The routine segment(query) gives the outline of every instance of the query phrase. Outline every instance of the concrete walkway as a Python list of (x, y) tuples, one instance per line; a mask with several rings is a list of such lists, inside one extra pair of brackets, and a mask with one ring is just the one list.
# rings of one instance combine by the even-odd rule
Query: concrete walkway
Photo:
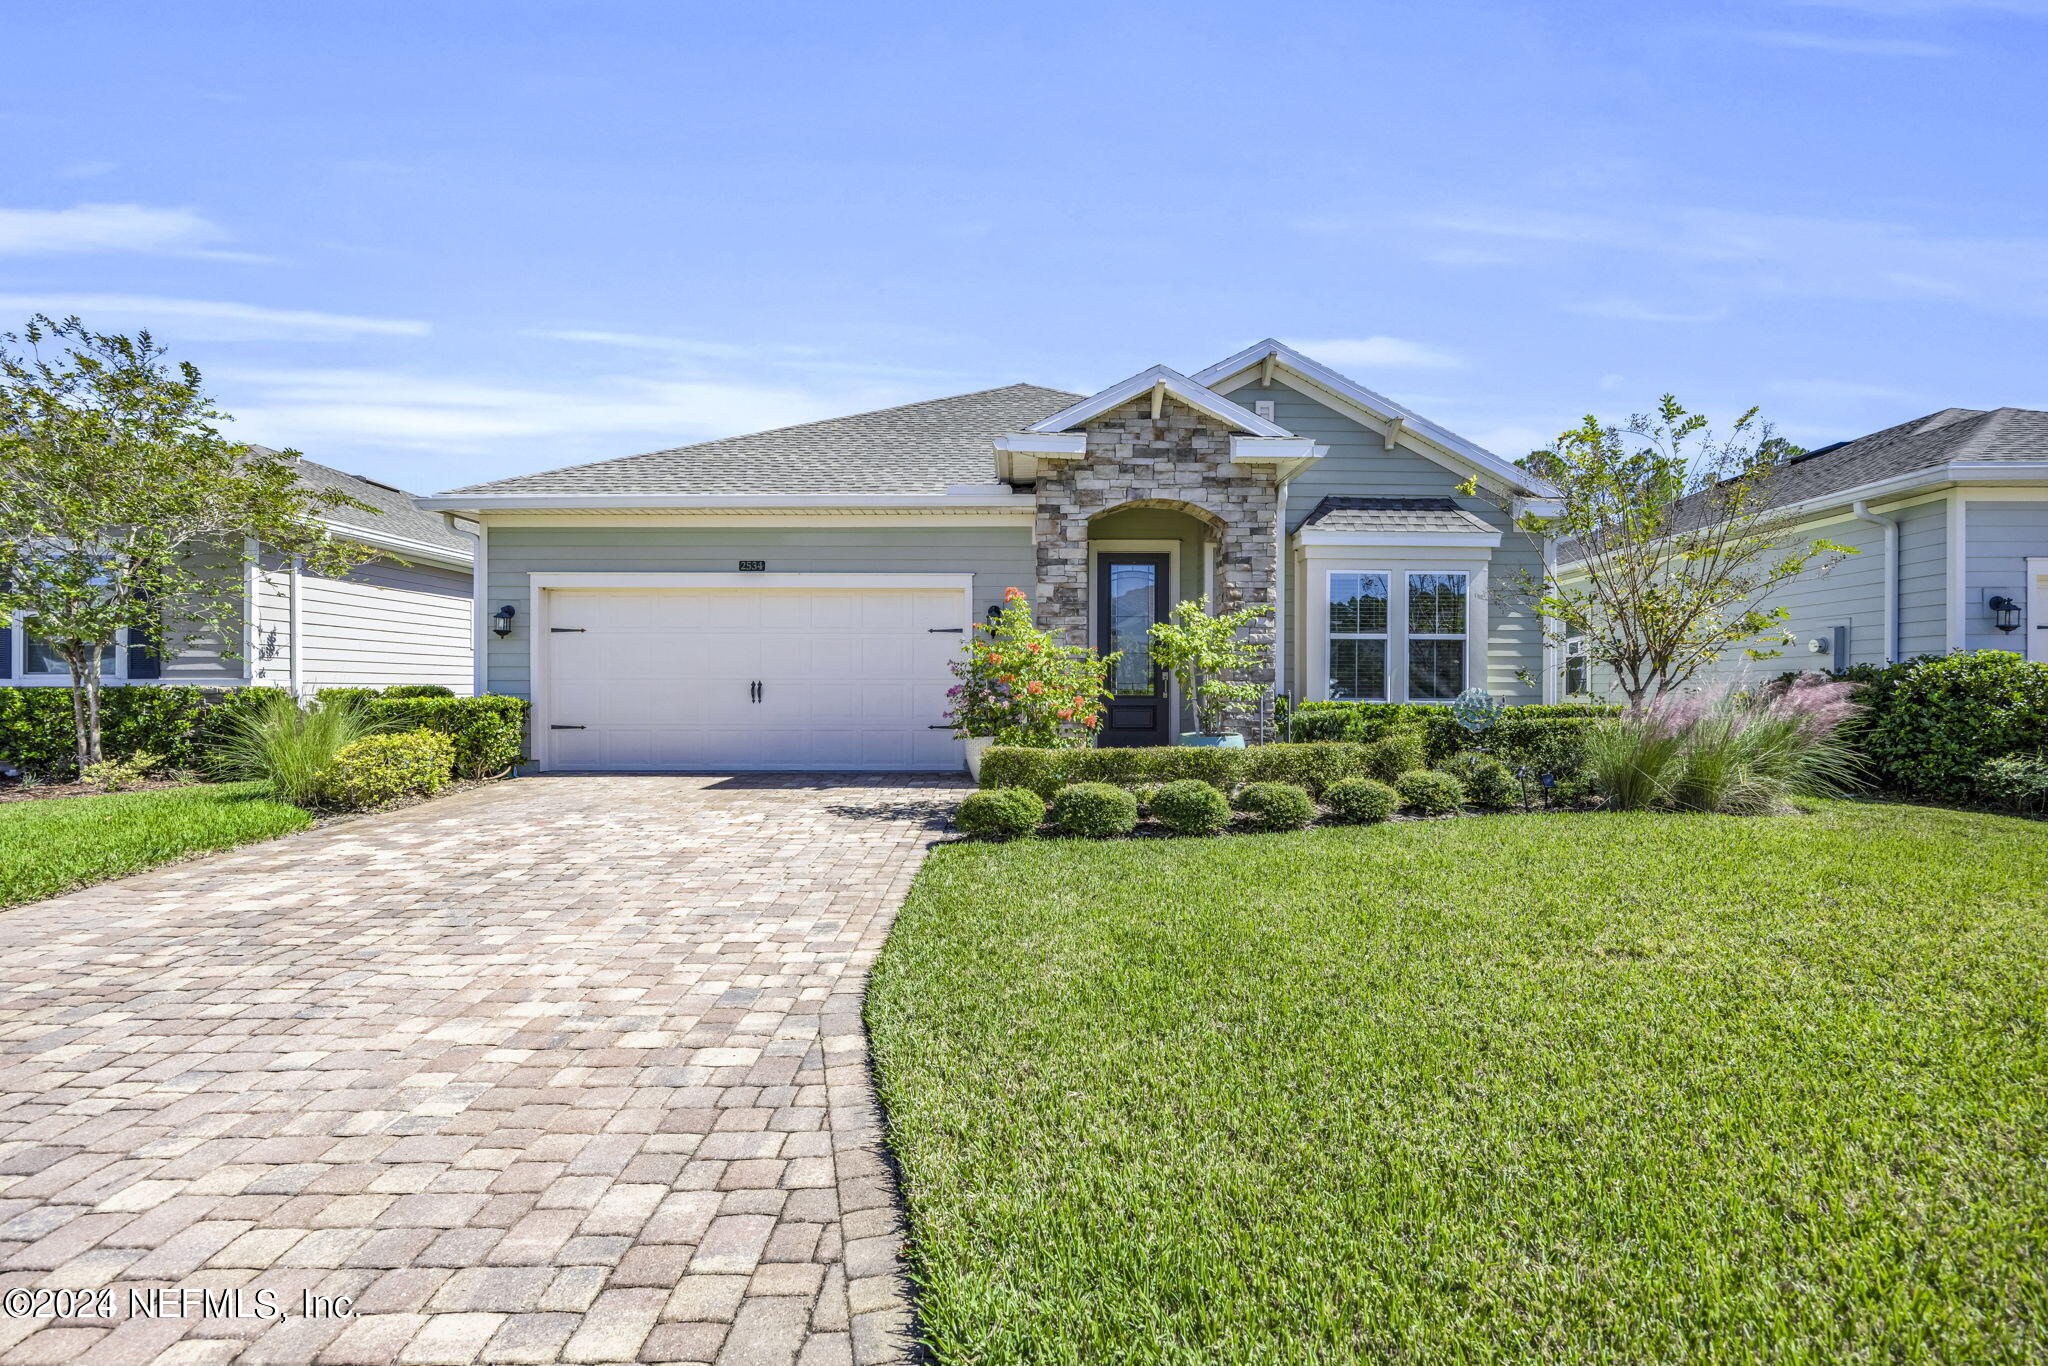
[(0, 1292), (0, 1360), (9, 1363), (697, 1363), (819, 1366), (899, 1360), (909, 1348), (896, 1219), (859, 1015), (866, 974), (915, 869), (960, 793), (951, 779), (547, 776), (505, 783), (0, 912)]

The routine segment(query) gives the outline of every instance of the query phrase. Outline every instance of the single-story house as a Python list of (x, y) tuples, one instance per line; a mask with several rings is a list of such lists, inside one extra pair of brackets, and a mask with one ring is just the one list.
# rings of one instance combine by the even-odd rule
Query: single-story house
[[(2010, 407), (1991, 410), (1948, 408), (1871, 434), (1796, 455), (1771, 475), (1767, 490), (1774, 512), (1790, 521), (1793, 540), (1817, 538), (1856, 548), (1858, 554), (1824, 558), (1773, 592), (1770, 603), (1788, 608), (1793, 644), (1779, 657), (1758, 664), (1736, 651), (1691, 681), (1697, 684), (1724, 683), (1801, 668), (1832, 670), (1963, 650), (2000, 649), (2048, 662), (2048, 412)], [(1564, 693), (1584, 692), (1590, 680), (1570, 641), (1566, 645)], [(1559, 556), (1567, 581), (1574, 551), (1565, 544)]]
[(1016, 586), (1030, 593), (1038, 621), (1104, 652), (1123, 651), (1102, 742), (1165, 744), (1185, 725), (1169, 683), (1143, 664), (1147, 628), (1180, 601), (1207, 594), (1219, 610), (1268, 605), (1275, 666), (1260, 681), (1291, 697), (1448, 701), (1475, 685), (1506, 701), (1535, 701), (1554, 692), (1557, 673), (1532, 612), (1493, 587), (1545, 562), (1549, 543), (1515, 528), (1515, 512), (1556, 510), (1544, 481), (1289, 347), (1268, 339), (1191, 375), (1158, 365), (1090, 396), (1024, 384), (485, 483), (420, 500), (477, 535), (475, 688), (534, 701), (534, 758), (541, 769), (931, 769), (959, 767), (962, 750), (944, 725), (949, 669), (966, 633)]
[[(102, 678), (106, 685), (190, 684), (214, 687), (265, 685), (311, 694), (323, 687), (438, 683), (466, 696), (473, 680), (471, 616), (473, 541), (415, 504), (414, 495), (387, 484), (301, 459), (300, 480), (312, 488), (342, 492), (374, 509), (338, 506), (323, 515), (332, 532), (378, 552), (339, 577), (324, 577), (253, 545), (244, 549), (242, 630), (230, 644), (195, 636), (161, 650), (147, 633), (135, 632), (106, 652)], [(36, 639), (32, 624), (18, 620), (0, 625), (0, 686), (70, 686), (68, 668), (59, 656)]]

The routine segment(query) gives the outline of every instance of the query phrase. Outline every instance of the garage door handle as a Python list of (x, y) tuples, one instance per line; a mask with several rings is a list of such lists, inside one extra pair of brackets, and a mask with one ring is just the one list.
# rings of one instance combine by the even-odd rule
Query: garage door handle
[(587, 727), (583, 725), (574, 725), (552, 724), (550, 730), (577, 730), (586, 729)]

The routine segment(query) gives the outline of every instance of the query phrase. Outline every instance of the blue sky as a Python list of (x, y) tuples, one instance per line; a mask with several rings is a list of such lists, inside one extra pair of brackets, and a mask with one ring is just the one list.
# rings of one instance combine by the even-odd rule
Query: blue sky
[(1506, 455), (1540, 444), (1587, 409), (1621, 416), (1667, 389), (1717, 415), (1755, 404), (1805, 444), (1849, 437), (1944, 406), (2048, 405), (2048, 201), (2039, 152), (2048, 122), (2048, 0), (1753, 0), (1749, 3), (941, 4), (366, 2), (315, 5), (0, 0), (10, 73), (0, 93), (0, 321), (72, 311), (107, 329), (146, 325), (205, 370), (245, 436), (420, 491), (1022, 380), (1088, 391), (1160, 361), (1189, 371), (1274, 334)]

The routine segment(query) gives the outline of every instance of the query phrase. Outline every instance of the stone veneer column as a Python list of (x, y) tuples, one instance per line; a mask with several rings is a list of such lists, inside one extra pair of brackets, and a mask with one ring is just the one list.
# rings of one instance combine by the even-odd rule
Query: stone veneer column
[[(1199, 508), (1216, 549), (1215, 611), (1226, 612), (1259, 603), (1278, 609), (1275, 598), (1277, 490), (1271, 468), (1232, 465), (1229, 428), (1169, 397), (1158, 420), (1151, 418), (1149, 394), (1086, 424), (1087, 454), (1071, 462), (1042, 462), (1036, 493), (1037, 621), (1077, 644), (1092, 644), (1088, 617), (1089, 519), (1097, 513), (1132, 503)], [(1269, 616), (1253, 637), (1271, 645), (1273, 621)], [(1270, 666), (1255, 678), (1270, 688), (1274, 680)]]

